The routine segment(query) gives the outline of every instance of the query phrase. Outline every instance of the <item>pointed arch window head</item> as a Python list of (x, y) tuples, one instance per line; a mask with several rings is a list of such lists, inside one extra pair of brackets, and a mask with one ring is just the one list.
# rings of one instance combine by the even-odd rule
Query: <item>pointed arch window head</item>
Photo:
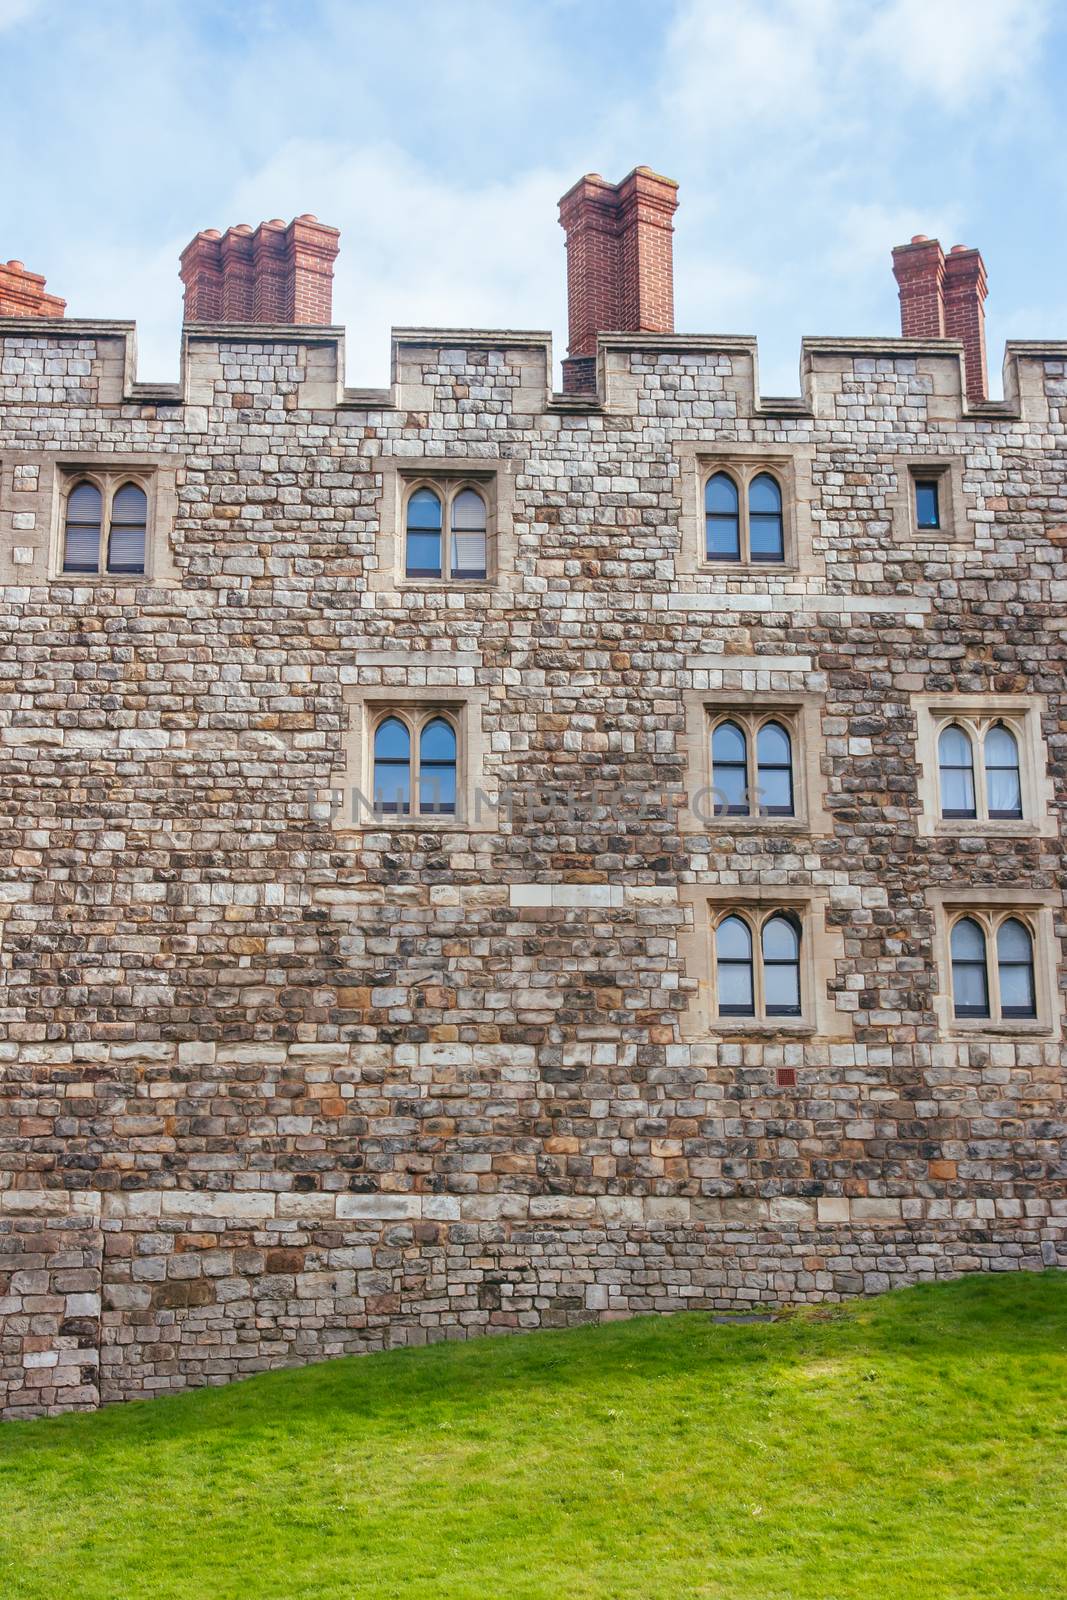
[(147, 534), (149, 506), (146, 490), (139, 483), (106, 473), (76, 480), (67, 493), (63, 515), (63, 542), (62, 573), (102, 576), (138, 576), (146, 574)]
[(971, 738), (964, 728), (953, 723), (942, 729), (938, 743), (938, 757), (941, 792), (942, 817), (958, 819), (973, 819), (977, 816), (974, 775), (974, 752)]
[(741, 556), (739, 487), (727, 472), (718, 472), (708, 480), (705, 492), (706, 549), (708, 560), (740, 561)]
[(987, 730), (983, 743), (987, 809), (990, 819), (1017, 819), (1023, 817), (1021, 780), (1018, 741), (1010, 729), (999, 721)]
[(757, 475), (748, 487), (748, 520), (750, 556), (753, 561), (768, 562), (780, 562), (784, 560), (784, 534), (781, 490), (776, 480), (771, 474), (765, 472)]

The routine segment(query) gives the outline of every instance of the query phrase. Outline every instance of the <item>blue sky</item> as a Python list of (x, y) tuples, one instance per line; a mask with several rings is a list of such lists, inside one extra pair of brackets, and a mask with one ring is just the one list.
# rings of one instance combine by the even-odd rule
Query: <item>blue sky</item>
[(557, 361), (566, 345), (565, 260), (555, 201), (584, 171), (615, 180), (644, 163), (680, 182), (675, 241), (676, 323), (679, 331), (758, 334), (764, 393), (796, 393), (801, 335), (897, 332), (899, 324), (889, 250), (918, 231), (982, 248), (990, 279), (988, 328), (994, 393), (1005, 338), (1067, 338), (1067, 82), (1067, 6), (1060, 0), (397, 0), (229, 0), (101, 0), (0, 0), (4, 229), (0, 252), (44, 273), (72, 315), (136, 318), (142, 379), (176, 377), (181, 300), (176, 257), (196, 230), (311, 211), (343, 231), (334, 292), (334, 319), (347, 325), (349, 382), (386, 382), (390, 325), (552, 328)]

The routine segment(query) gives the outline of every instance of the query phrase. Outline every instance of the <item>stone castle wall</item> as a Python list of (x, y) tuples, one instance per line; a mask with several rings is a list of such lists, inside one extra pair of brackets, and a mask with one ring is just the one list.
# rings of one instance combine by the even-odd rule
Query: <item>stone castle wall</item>
[[(346, 1351), (651, 1310), (839, 1297), (966, 1269), (1067, 1264), (1062, 996), (1062, 811), (1067, 798), (1067, 346), (1009, 348), (1007, 401), (967, 405), (957, 346), (892, 340), (806, 343), (801, 401), (760, 400), (752, 341), (600, 336), (598, 396), (552, 396), (543, 335), (399, 334), (391, 392), (345, 391), (334, 331), (188, 329), (180, 388), (137, 385), (124, 324), (0, 323), (0, 766), (0, 1413), (13, 1416), (156, 1393)], [(1025, 702), (1038, 717), (1047, 813), (1041, 826), (951, 834), (925, 825), (920, 705), (953, 695)], [(464, 823), (351, 823), (343, 793), (360, 767), (360, 707), (390, 699), (462, 706), (478, 789), (519, 806)], [(718, 1028), (707, 1019), (708, 963), (700, 907), (794, 894), (810, 905), (816, 1005), (801, 1028)], [(937, 908), (960, 889), (998, 904), (1041, 905), (1053, 968), (1042, 1026), (960, 1032), (947, 1017)], [(756, 828), (693, 813), (703, 703), (804, 705), (809, 811), (800, 825)], [(496, 484), (498, 572), (470, 588), (399, 582), (382, 533), (404, 464), (437, 460)], [(140, 464), (153, 475), (156, 542), (149, 579), (81, 581), (56, 574), (63, 472)], [(694, 552), (699, 465), (717, 454), (775, 461), (789, 480), (794, 563), (709, 573)], [(951, 538), (920, 538), (906, 516), (908, 463), (937, 458), (953, 473)]]

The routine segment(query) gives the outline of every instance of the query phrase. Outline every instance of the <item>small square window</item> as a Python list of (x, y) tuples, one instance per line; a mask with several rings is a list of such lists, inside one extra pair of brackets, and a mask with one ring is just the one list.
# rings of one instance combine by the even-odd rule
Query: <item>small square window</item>
[(915, 492), (916, 524), (919, 529), (930, 530), (938, 530), (941, 526), (939, 485), (937, 479), (923, 478), (915, 480)]

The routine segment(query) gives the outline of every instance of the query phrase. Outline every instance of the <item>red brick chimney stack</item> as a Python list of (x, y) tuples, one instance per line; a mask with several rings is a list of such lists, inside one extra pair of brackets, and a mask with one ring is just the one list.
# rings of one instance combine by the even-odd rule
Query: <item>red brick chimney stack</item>
[(984, 328), (984, 303), (987, 292), (987, 278), (980, 251), (957, 245), (945, 256), (939, 242), (917, 234), (908, 245), (893, 249), (893, 269), (899, 288), (902, 335), (911, 338), (949, 337), (962, 341), (965, 353), (967, 399), (978, 404), (988, 397), (987, 369)]
[(988, 290), (986, 271), (979, 250), (955, 245), (945, 260), (944, 298), (945, 334), (963, 342), (965, 354), (967, 398), (974, 404), (988, 399), (987, 365), (984, 320), (984, 304)]
[(45, 278), (41, 275), (28, 271), (20, 260), (12, 260), (0, 264), (0, 317), (28, 317), (63, 318), (67, 304), (64, 299), (44, 292)]
[(312, 214), (304, 214), (287, 225), (280, 219), (271, 219), (254, 229), (243, 223), (220, 235), (217, 230), (204, 230), (182, 251), (179, 273), (185, 286), (185, 321), (189, 323), (218, 322), (283, 325), (323, 325), (331, 321), (333, 264), (339, 249), (339, 230), (322, 224)]
[(916, 234), (909, 244), (893, 249), (893, 271), (899, 287), (901, 330), (903, 337), (919, 339), (945, 336), (943, 296), (945, 265), (943, 252), (939, 241)]
[(615, 186), (596, 174), (585, 175), (558, 203), (568, 254), (569, 358), (563, 362), (565, 392), (592, 392), (595, 388), (596, 337), (599, 332), (673, 332), (673, 215), (677, 207), (677, 183), (640, 166)]

